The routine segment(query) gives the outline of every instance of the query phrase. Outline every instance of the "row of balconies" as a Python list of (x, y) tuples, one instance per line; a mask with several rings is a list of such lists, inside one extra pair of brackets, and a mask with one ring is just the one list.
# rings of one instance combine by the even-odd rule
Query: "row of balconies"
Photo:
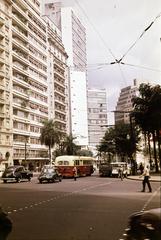
[(0, 145), (9, 146), (11, 145), (11, 141), (1, 140), (0, 141)]

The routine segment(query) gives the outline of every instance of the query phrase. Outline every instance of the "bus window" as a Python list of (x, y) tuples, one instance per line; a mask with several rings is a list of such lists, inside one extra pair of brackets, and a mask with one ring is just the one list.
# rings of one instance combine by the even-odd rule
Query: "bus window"
[(64, 161), (64, 165), (69, 165), (69, 161)]
[(63, 161), (58, 161), (57, 164), (59, 165), (63, 165)]
[(79, 160), (75, 160), (74, 162), (74, 166), (75, 165), (79, 166)]

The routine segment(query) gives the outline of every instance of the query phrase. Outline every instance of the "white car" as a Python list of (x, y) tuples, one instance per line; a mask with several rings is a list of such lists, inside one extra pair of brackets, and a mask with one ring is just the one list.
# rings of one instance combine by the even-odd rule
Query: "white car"
[(123, 173), (125, 177), (128, 175), (130, 175), (131, 171), (131, 168), (128, 166), (130, 165), (125, 162), (113, 162), (112, 164), (111, 162), (112, 172), (112, 176), (118, 176), (119, 173), (118, 172), (120, 167), (124, 168), (123, 169)]

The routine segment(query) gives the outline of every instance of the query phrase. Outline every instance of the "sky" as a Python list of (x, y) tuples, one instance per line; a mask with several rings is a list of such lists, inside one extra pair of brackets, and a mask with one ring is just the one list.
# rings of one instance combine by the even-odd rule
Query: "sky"
[[(161, 15), (161, 0), (101, 0), (97, 1), (91, 0), (64, 0), (64, 3), (73, 7), (78, 14), (81, 21), (86, 28), (87, 38), (87, 62), (88, 84), (89, 88), (105, 88), (107, 91), (107, 95), (108, 111), (114, 111), (121, 88), (131, 85), (133, 85), (133, 80), (138, 79), (141, 81), (149, 81), (150, 83), (161, 84)], [(110, 63), (120, 59), (125, 53), (125, 56), (122, 61), (124, 63), (134, 65), (134, 66), (119, 64), (115, 64), (111, 65)], [(113, 121), (113, 117), (111, 114), (109, 121)], [(149, 29), (145, 29), (153, 23)], [(133, 46), (129, 51), (127, 50), (132, 46)]]
[[(115, 110), (116, 105), (120, 90), (122, 88), (133, 84), (133, 79), (146, 80), (150, 82), (150, 83), (161, 84), (161, 16), (161, 0), (102, 0), (98, 1), (88, 0), (78, 0), (73, 2), (86, 28), (87, 34), (87, 55), (88, 63), (87, 67), (88, 75), (88, 81), (89, 87), (106, 88), (107, 94), (108, 107), (109, 111)], [(117, 64), (111, 65), (98, 65), (101, 64), (107, 64), (115, 61), (115, 59), (119, 60), (125, 53), (125, 57), (121, 60), (125, 63), (140, 66), (138, 67)], [(146, 28), (153, 22), (150, 28), (145, 32)], [(134, 44), (134, 46), (127, 53), (127, 50)], [(142, 37), (139, 36), (143, 33)], [(141, 68), (145, 67), (149, 69)]]

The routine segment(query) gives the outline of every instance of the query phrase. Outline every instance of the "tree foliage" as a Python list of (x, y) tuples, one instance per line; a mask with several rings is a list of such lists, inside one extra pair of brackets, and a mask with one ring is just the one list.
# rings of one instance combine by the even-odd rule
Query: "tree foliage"
[[(161, 165), (161, 152), (160, 147), (161, 141), (160, 137), (161, 123), (161, 86), (159, 85), (152, 86), (149, 84), (141, 84), (139, 88), (139, 93), (141, 94), (137, 97), (133, 98), (133, 103), (134, 109), (132, 114), (135, 119), (136, 124), (138, 125), (144, 134), (145, 135), (145, 139), (148, 139), (149, 142), (152, 135), (153, 141), (153, 148), (155, 163), (156, 168), (156, 172), (158, 172), (158, 163), (157, 159), (156, 142), (157, 140), (158, 145), (159, 159)], [(149, 154), (150, 152), (150, 141), (149, 143), (148, 141), (149, 149)]]
[(49, 158), (51, 162), (51, 148), (52, 148), (57, 144), (59, 143), (62, 135), (60, 131), (57, 128), (55, 122), (54, 123), (52, 119), (48, 120), (43, 121), (43, 126), (41, 130), (41, 133), (40, 138), (41, 144), (43, 144), (47, 146), (48, 146), (49, 150)]

